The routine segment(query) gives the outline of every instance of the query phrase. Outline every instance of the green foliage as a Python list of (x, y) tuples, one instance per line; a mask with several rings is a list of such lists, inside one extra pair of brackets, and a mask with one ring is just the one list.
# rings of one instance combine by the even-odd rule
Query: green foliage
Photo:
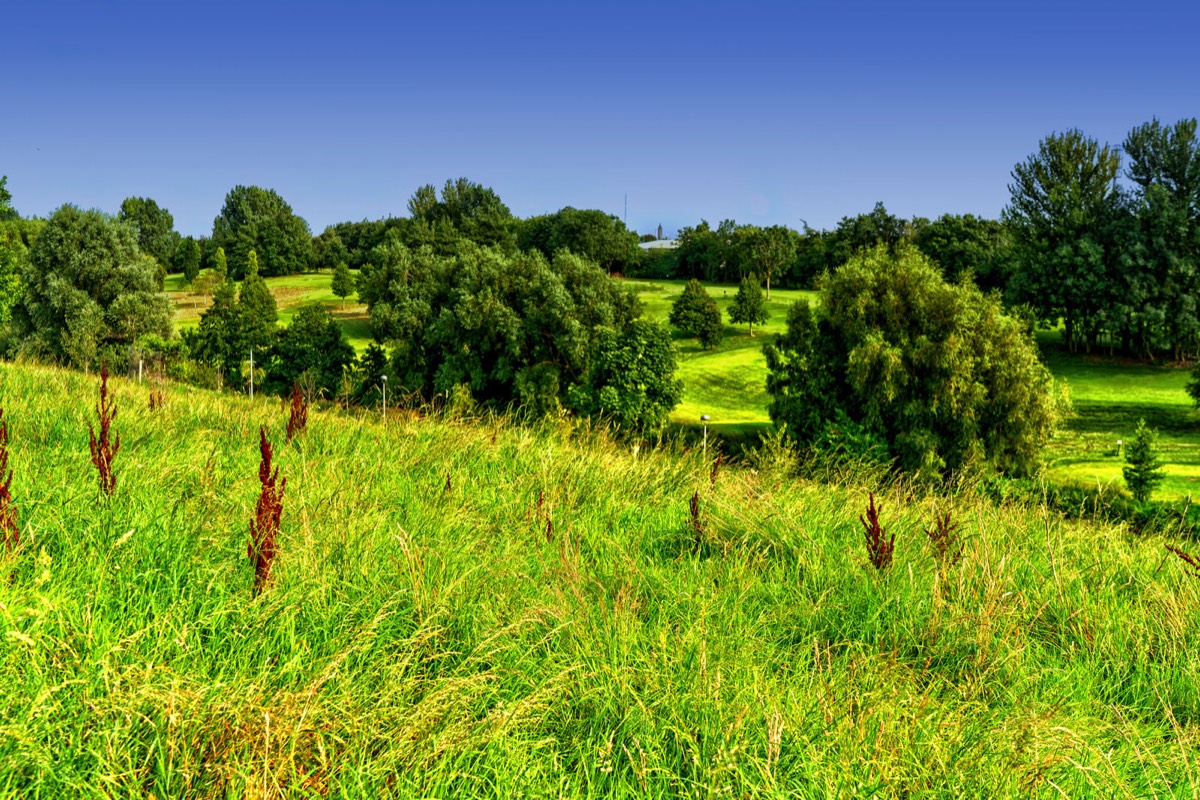
[(354, 278), (347, 264), (343, 260), (335, 266), (331, 279), (331, 292), (336, 296), (342, 299), (342, 307), (344, 308), (345, 302), (345, 298), (355, 292), (355, 285)]
[(314, 237), (312, 244), (312, 255), (311, 268), (316, 271), (326, 270), (331, 271), (335, 269), (338, 264), (347, 262), (350, 257), (350, 252), (335, 228), (327, 227), (320, 236)]
[(223, 247), (217, 246), (213, 258), (212, 270), (218, 282), (224, 282), (230, 279), (225, 251)]
[(770, 289), (772, 276), (779, 273), (795, 259), (798, 246), (798, 233), (784, 226), (775, 225), (765, 228), (746, 226), (739, 231), (739, 237), (750, 263), (757, 272), (766, 278), (766, 298), (770, 299)]
[(10, 223), (0, 222), (0, 326), (6, 324), (11, 317), (13, 307), (19, 299), (22, 287), (21, 280), (22, 264), (28, 250), (17, 229)]
[(883, 245), (857, 255), (822, 283), (820, 305), (815, 313), (802, 304), (790, 311), (787, 333), (764, 349), (770, 371), (771, 417), (805, 444), (812, 441), (842, 415), (883, 441), (902, 469), (930, 477), (982, 465), (1022, 474), (1036, 468), (1041, 451), (1061, 414), (1062, 402), (1024, 324), (1003, 312), (997, 297), (983, 295), (973, 284), (947, 285), (934, 265), (910, 245), (900, 245), (893, 254)]
[(723, 335), (722, 315), (716, 304), (699, 281), (692, 279), (672, 304), (669, 320), (671, 324), (693, 336), (698, 337), (702, 346), (706, 349), (711, 349), (719, 343)]
[(1148, 501), (1156, 487), (1163, 481), (1164, 473), (1156, 448), (1156, 433), (1147, 426), (1145, 420), (1140, 419), (1133, 438), (1126, 446), (1126, 465), (1123, 469), (1123, 477), (1130, 492), (1139, 503)]
[(1019, 267), (1014, 276), (1014, 298), (1034, 308), (1043, 321), (1063, 320), (1067, 345), (1072, 347), (1081, 339), (1094, 348), (1103, 322), (1103, 310), (1111, 306), (1118, 284), (1112, 277), (1117, 249), (1113, 241), (1113, 224), (1121, 205), (1115, 182), (1120, 166), (1119, 151), (1088, 137), (1076, 129), (1042, 139), (1038, 152), (1013, 168), (1010, 203), (1003, 213), (1012, 230)]
[(452, 256), (439, 256), (428, 246), (413, 252), (393, 235), (373, 252), (358, 281), (359, 299), (369, 306), (375, 338), (391, 345), (396, 391), (446, 395), (463, 385), (479, 404), (500, 408), (516, 402), (535, 415), (558, 410), (570, 386), (587, 380), (601, 329), (608, 328), (620, 335), (638, 313), (634, 296), (614, 284), (595, 264), (562, 250), (550, 262), (538, 252), (511, 254), (461, 241)]
[(246, 346), (262, 349), (266, 347), (273, 341), (278, 317), (277, 305), (274, 296), (259, 273), (257, 253), (252, 249), (248, 254), (246, 276), (240, 290), (237, 307), (241, 332)]
[(167, 209), (159, 207), (154, 199), (137, 197), (128, 197), (122, 202), (118, 216), (119, 220), (132, 226), (136, 234), (138, 245), (142, 252), (151, 255), (165, 268), (173, 263), (174, 255), (181, 237), (174, 229), (173, 217)]
[(753, 335), (753, 327), (755, 323), (765, 323), (769, 318), (769, 313), (759, 280), (757, 275), (752, 274), (745, 277), (741, 282), (737, 293), (728, 310), (730, 320), (735, 323), (748, 323), (751, 337)]
[(182, 274), (187, 285), (193, 285), (200, 272), (200, 258), (201, 254), (200, 247), (196, 240), (191, 237), (185, 237), (176, 251), (176, 269)]
[(167, 337), (171, 332), (171, 309), (165, 297), (158, 292), (154, 260), (140, 253), (130, 228), (97, 211), (85, 211), (66, 204), (50, 217), (24, 260), (24, 293), (13, 314), (18, 334), (24, 338), (21, 349), (83, 367), (94, 366), (106, 346), (132, 342), (139, 334), (154, 333)]
[(323, 305), (309, 305), (300, 309), (287, 327), (280, 331), (266, 360), (268, 377), (264, 385), (264, 390), (285, 396), (296, 382), (310, 386), (318, 392), (331, 397), (337, 390), (345, 369), (355, 361), (354, 349), (347, 343), (340, 327)]
[(224, 375), (226, 380), (235, 385), (239, 384), (242, 359), (248, 355), (248, 346), (243, 327), (243, 318), (239, 312), (235, 285), (227, 279), (215, 284), (212, 305), (202, 313), (197, 328), (183, 335), (194, 357), (200, 362), (214, 367)]
[(982, 290), (1002, 290), (1006, 287), (1012, 254), (1011, 237), (1006, 227), (999, 221), (979, 218), (970, 214), (962, 215), (945, 214), (937, 219), (916, 228), (913, 241), (922, 252), (941, 267), (943, 276), (953, 283), (968, 273)]
[(0, 222), (5, 222), (18, 219), (19, 215), (12, 204), (12, 196), (10, 192), (7, 188), (7, 175), (0, 176)]
[(296, 274), (308, 270), (312, 252), (312, 237), (308, 226), (275, 191), (253, 186), (238, 185), (228, 193), (221, 211), (214, 221), (212, 243), (226, 252), (230, 277), (238, 281), (246, 274), (249, 251), (256, 251), (262, 263), (261, 271), (264, 276)]
[(683, 390), (682, 382), (675, 378), (676, 354), (669, 333), (658, 324), (643, 320), (635, 320), (619, 332), (609, 329), (602, 329), (595, 345), (589, 372), (585, 381), (570, 390), (569, 404), (583, 415), (610, 419), (620, 428), (648, 435), (661, 430), (670, 412), (681, 401)]
[(627, 230), (623, 222), (615, 216), (598, 210), (579, 210), (568, 206), (553, 214), (530, 218), (521, 223), (518, 244), (521, 250), (536, 249), (549, 259), (559, 250), (565, 249), (596, 263), (608, 272), (624, 272), (639, 260), (640, 252), (636, 234)]
[(492, 189), (472, 182), (465, 178), (446, 181), (439, 198), (432, 184), (420, 187), (409, 200), (408, 207), (412, 223), (406, 231), (406, 242), (412, 247), (429, 246), (439, 253), (448, 254), (454, 250), (457, 240), (465, 239), (483, 246), (496, 246), (509, 251), (515, 246), (514, 228), (517, 222), (508, 208)]

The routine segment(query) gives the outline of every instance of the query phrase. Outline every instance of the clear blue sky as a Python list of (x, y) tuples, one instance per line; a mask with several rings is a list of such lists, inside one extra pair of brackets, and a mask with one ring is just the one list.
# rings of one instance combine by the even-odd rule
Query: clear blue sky
[(250, 183), (277, 189), (317, 232), (330, 222), (401, 215), (415, 187), (462, 176), (490, 186), (521, 217), (570, 205), (622, 214), (627, 193), (629, 227), (645, 232), (708, 219), (828, 227), (881, 201), (900, 216), (967, 212), (996, 217), (1006, 202), (1010, 170), (1050, 132), (1074, 127), (1117, 145), (1131, 127), (1155, 116), (1167, 122), (1200, 114), (1199, 9), (1190, 3), (962, 2), (712, 3), (244, 3), (10, 3), (0, 11), (0, 60), (5, 78), (0, 114), (0, 164), (19, 212), (44, 215), (65, 202), (115, 212), (126, 195), (150, 196), (170, 210), (183, 234), (205, 235), (231, 186)]

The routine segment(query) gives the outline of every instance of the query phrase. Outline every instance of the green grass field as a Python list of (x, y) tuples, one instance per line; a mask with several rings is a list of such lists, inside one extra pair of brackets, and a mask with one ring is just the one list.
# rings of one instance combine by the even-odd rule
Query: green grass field
[[(0, 798), (749, 797), (1189, 797), (1200, 775), (1200, 581), (1186, 577), (1158, 537), (1132, 538), (1122, 529), (1061, 520), (1038, 509), (885, 491), (881, 519), (896, 535), (895, 565), (882, 577), (866, 563), (859, 524), (868, 486), (810, 484), (768, 467), (722, 470), (713, 485), (699, 454), (622, 447), (598, 432), (423, 417), (312, 411), (307, 433), (285, 445), (281, 404), (170, 385), (165, 410), (147, 411), (147, 386), (114, 380), (121, 440), (116, 497), (100, 500), (86, 446), (96, 376), (4, 363), (0, 386), (24, 544), (0, 562)], [(257, 489), (257, 426), (267, 425), (287, 487), (274, 584), (254, 600), (245, 543)], [(962, 563), (938, 568), (921, 531), (941, 508), (961, 522)], [(699, 532), (688, 519), (692, 493), (701, 500)]]
[[(343, 308), (342, 300), (334, 295), (330, 289), (331, 275), (326, 273), (307, 273), (298, 275), (266, 278), (266, 282), (278, 304), (280, 325), (287, 325), (297, 309), (305, 305), (319, 303), (325, 305), (342, 327), (350, 344), (360, 353), (372, 340), (366, 305), (358, 304), (354, 295), (347, 298)], [(196, 325), (202, 312), (211, 299), (187, 290), (181, 274), (167, 275), (165, 286), (168, 297), (175, 306), (175, 324), (181, 330)]]

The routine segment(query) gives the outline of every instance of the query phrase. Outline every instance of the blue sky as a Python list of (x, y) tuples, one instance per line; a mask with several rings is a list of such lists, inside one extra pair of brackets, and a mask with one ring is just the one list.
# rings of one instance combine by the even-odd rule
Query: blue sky
[(19, 3), (0, 9), (4, 87), (0, 127), (0, 166), (19, 212), (45, 215), (64, 202), (115, 212), (126, 195), (150, 196), (170, 210), (183, 234), (205, 235), (231, 186), (250, 183), (277, 189), (317, 232), (333, 222), (404, 214), (407, 199), (419, 185), (463, 176), (492, 187), (516, 214), (526, 216), (573, 205), (622, 215), (627, 194), (629, 226), (643, 232), (709, 219), (823, 228), (881, 202), (901, 216), (967, 212), (996, 217), (1006, 202), (1010, 170), (1053, 131), (1074, 127), (1117, 145), (1132, 126), (1156, 117), (1168, 122), (1200, 113), (1200, 66), (1195, 57), (1200, 11), (1183, 3), (1017, 2), (610, 3)]

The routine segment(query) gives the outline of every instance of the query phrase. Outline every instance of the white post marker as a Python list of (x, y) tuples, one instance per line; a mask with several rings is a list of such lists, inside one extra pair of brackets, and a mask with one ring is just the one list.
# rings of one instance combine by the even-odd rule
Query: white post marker
[(143, 359), (139, 358), (138, 367), (138, 380), (139, 384), (142, 383), (143, 371)]
[(703, 453), (706, 459), (707, 447), (707, 423), (710, 419), (709, 415), (705, 414), (700, 416), (703, 426)]
[(383, 416), (386, 420), (386, 396), (387, 378), (386, 374), (381, 376), (382, 384), (382, 406)]
[(250, 378), (249, 396), (252, 401), (254, 395), (254, 369), (253, 348), (251, 345), (250, 352)]

